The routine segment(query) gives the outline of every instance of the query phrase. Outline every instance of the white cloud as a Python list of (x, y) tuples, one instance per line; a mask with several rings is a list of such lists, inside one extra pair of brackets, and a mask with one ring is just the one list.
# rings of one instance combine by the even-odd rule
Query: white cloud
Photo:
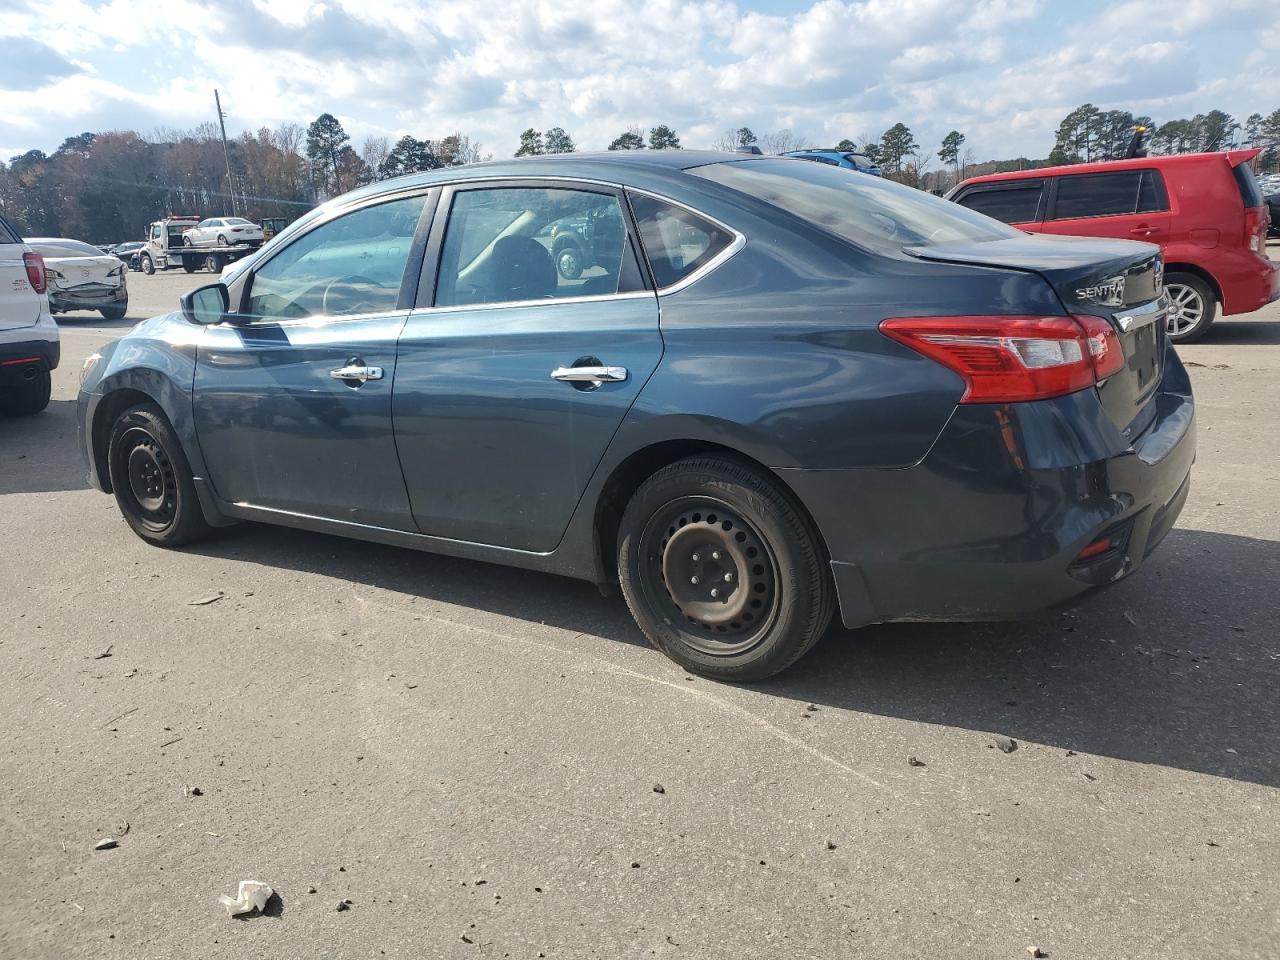
[[(187, 127), (212, 119), (212, 87), (219, 87), (234, 130), (312, 119), (324, 110), (338, 115), (356, 139), (373, 134), (439, 136), (460, 128), (501, 156), (512, 151), (522, 128), (564, 125), (583, 148), (602, 148), (629, 124), (671, 123), (689, 146), (708, 145), (719, 131), (745, 124), (760, 132), (788, 126), (817, 142), (878, 133), (899, 120), (909, 124), (922, 144), (936, 143), (951, 127), (961, 129), (981, 156), (1045, 155), (1059, 118), (1083, 101), (1167, 118), (1219, 107), (1240, 115), (1280, 107), (1276, 68), (1280, 29), (1268, 26), (1268, 0), (1145, 0), (1064, 6), (1032, 0), (816, 0), (787, 15), (753, 10), (751, 0), (598, 0), (568, 5), (559, 0), (243, 0), (27, 0), (29, 11), (0, 22), (0, 34), (49, 47), (39, 63), (54, 74), (2, 79), (0, 112), (0, 157), (36, 146), (50, 150), (69, 134), (110, 127)], [(34, 114), (15, 92), (26, 87), (40, 103), (57, 105)]]

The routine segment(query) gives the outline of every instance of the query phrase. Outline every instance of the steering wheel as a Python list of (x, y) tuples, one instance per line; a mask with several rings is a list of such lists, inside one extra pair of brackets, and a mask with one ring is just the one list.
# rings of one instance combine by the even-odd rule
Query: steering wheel
[(330, 281), (324, 288), (321, 302), (322, 314), (370, 312), (379, 308), (380, 304), (367, 300), (359, 299), (360, 292), (349, 289), (343, 290), (342, 285), (354, 286), (361, 285), (378, 289), (385, 289), (381, 284), (363, 275), (352, 275)]

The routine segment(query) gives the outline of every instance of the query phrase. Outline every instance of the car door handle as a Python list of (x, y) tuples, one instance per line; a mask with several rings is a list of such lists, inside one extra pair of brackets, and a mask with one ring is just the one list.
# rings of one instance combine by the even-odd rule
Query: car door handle
[(571, 382), (589, 382), (593, 383), (626, 381), (628, 374), (626, 367), (614, 366), (577, 366), (575, 367), (559, 367), (552, 371), (550, 376), (557, 380)]
[(329, 375), (332, 379), (341, 380), (353, 380), (361, 382), (372, 380), (379, 380), (383, 378), (383, 368), (376, 366), (354, 365), (348, 365), (330, 371)]
[(1154, 226), (1141, 225), (1130, 230), (1131, 235), (1145, 237), (1150, 236), (1159, 232), (1159, 228)]

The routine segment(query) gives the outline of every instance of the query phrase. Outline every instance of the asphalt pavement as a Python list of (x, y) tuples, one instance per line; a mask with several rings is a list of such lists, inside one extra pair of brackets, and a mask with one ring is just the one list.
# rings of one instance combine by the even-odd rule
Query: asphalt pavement
[[(829, 634), (800, 665), (771, 682), (739, 688), (691, 678), (645, 644), (622, 603), (580, 582), (283, 529), (245, 524), (179, 552), (147, 547), (126, 528), (111, 498), (87, 488), (75, 445), (74, 398), (82, 358), (205, 277), (131, 274), (131, 318), (62, 317), (63, 356), (50, 409), (38, 418), (0, 421), (0, 726), (0, 958), (285, 958), (354, 957), (1025, 958), (1034, 946), (1053, 958), (1271, 958), (1280, 939), (1280, 452), (1280, 306), (1220, 322), (1206, 342), (1183, 348), (1199, 401), (1199, 454), (1190, 499), (1177, 527), (1143, 571), (1073, 608), (1014, 625), (887, 625)], [(263, 916), (230, 920), (217, 902), (243, 879), (268, 881), (278, 893)]]

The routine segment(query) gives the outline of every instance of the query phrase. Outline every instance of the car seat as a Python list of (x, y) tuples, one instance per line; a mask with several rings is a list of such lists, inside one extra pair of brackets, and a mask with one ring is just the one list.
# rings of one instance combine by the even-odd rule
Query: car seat
[(557, 286), (557, 274), (551, 255), (540, 242), (528, 237), (509, 236), (499, 239), (494, 248), (491, 270), (492, 284), (490, 302), (533, 300), (552, 296)]

